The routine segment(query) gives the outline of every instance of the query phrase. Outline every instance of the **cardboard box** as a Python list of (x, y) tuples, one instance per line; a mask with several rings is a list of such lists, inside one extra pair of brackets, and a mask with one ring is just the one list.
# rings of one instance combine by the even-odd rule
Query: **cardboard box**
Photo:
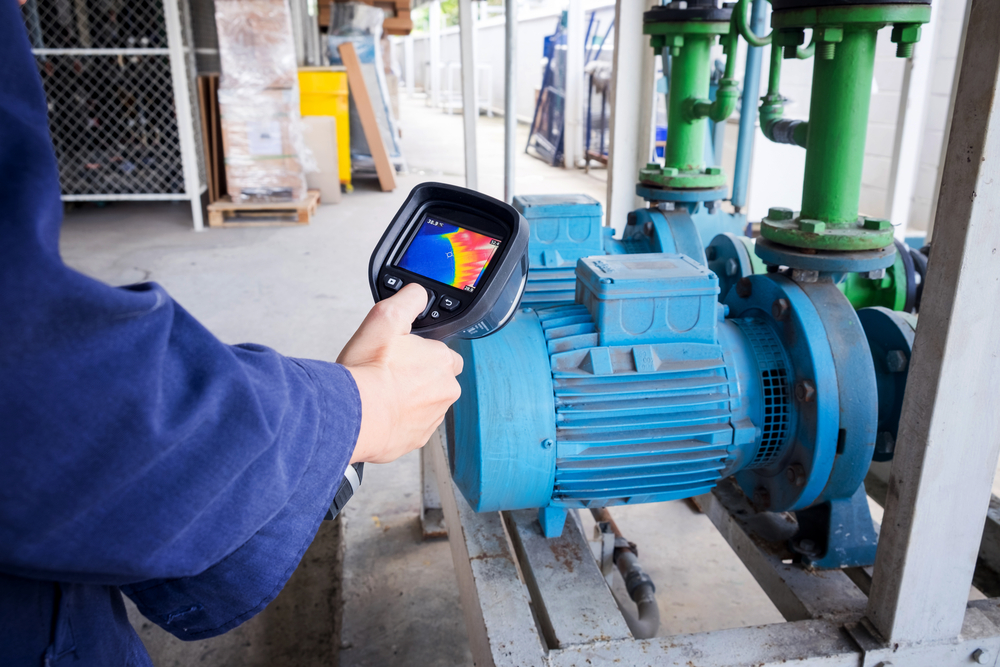
[(228, 193), (234, 202), (268, 202), (302, 200), (306, 195), (307, 185), (301, 157), (304, 145), (298, 110), (297, 90), (256, 91), (236, 90), (222, 90), (218, 92)]
[(286, 0), (215, 0), (215, 6), (220, 60), (222, 72), (221, 87), (226, 89), (241, 88), (261, 89), (272, 88), (291, 88), (297, 84), (297, 64), (290, 12)]

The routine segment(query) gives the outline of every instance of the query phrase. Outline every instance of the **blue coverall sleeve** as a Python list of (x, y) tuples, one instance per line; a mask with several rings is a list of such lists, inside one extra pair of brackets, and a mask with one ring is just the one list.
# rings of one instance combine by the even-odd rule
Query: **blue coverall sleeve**
[(282, 587), (315, 533), (353, 452), (361, 419), (360, 397), (349, 371), (336, 364), (287, 358), (259, 345), (228, 346), (219, 341), (155, 283), (115, 289), (67, 268), (58, 253), (62, 209), (57, 174), (38, 67), (31, 56), (15, 1), (3, 0), (0, 4), (0, 264), (0, 573), (40, 581), (126, 586), (145, 612), (173, 631), (202, 636), (224, 631), (258, 611)]

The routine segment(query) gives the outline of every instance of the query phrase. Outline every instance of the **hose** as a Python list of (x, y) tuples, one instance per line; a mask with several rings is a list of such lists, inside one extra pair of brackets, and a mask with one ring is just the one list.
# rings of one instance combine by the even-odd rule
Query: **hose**
[(624, 537), (606, 508), (590, 508), (594, 519), (600, 523), (607, 523), (615, 536), (615, 545), (613, 555), (613, 561), (623, 578), (629, 597), (636, 603), (637, 613), (633, 614), (619, 605), (627, 625), (636, 639), (645, 639), (654, 637), (659, 629), (660, 619), (659, 609), (655, 596), (655, 586), (650, 578), (643, 570), (638, 560), (636, 547)]

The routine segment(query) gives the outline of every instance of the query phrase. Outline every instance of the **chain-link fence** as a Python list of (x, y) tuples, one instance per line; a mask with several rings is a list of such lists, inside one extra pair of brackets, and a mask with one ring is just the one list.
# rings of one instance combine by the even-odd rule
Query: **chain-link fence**
[[(204, 183), (200, 128), (195, 120), (190, 128), (179, 128), (167, 21), (163, 0), (27, 0), (22, 11), (48, 101), (49, 122), (58, 162), (64, 199), (113, 197), (117, 199), (192, 198), (191, 192), (186, 194), (181, 131), (189, 132), (199, 183)], [(192, 105), (192, 119), (199, 118), (194, 82), (194, 65), (189, 10), (182, 1), (173, 19), (185, 48), (184, 57), (175, 60), (183, 63), (188, 88), (187, 103)]]

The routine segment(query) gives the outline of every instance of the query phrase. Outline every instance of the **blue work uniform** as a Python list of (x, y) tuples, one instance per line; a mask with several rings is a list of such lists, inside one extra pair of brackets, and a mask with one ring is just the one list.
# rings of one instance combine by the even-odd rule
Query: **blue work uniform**
[(339, 364), (288, 358), (260, 345), (223, 345), (154, 282), (115, 289), (65, 266), (58, 251), (62, 204), (41, 79), (16, 0), (0, 0), (0, 665), (102, 666), (152, 664), (126, 617), (121, 591), (133, 599), (143, 614), (178, 637), (189, 640), (219, 635), (253, 616), (277, 595), (299, 562), (330, 505), (355, 446), (361, 419), (360, 397), (350, 373)]

